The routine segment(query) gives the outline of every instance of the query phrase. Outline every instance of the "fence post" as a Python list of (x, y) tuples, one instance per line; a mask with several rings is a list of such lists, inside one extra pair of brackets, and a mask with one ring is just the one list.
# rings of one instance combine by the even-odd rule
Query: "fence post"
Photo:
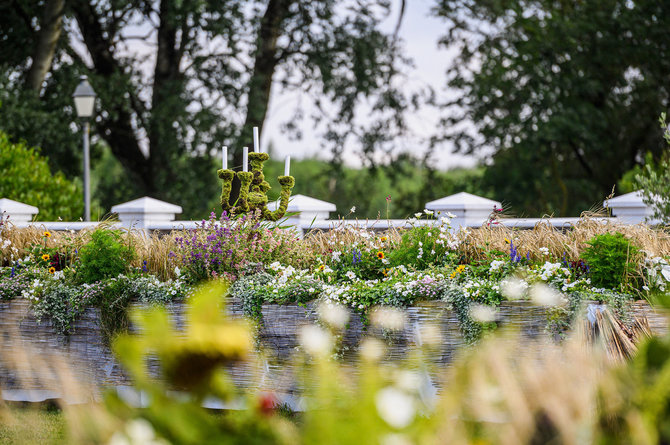
[(440, 199), (429, 202), (425, 205), (426, 209), (434, 211), (436, 219), (444, 217), (449, 213), (455, 216), (452, 220), (451, 224), (453, 229), (457, 230), (461, 227), (479, 227), (487, 221), (489, 216), (495, 208), (502, 208), (501, 203), (496, 201), (485, 198), (465, 192), (461, 192)]
[(122, 226), (127, 228), (142, 229), (149, 229), (153, 226), (169, 223), (175, 220), (175, 215), (182, 213), (182, 207), (145, 196), (135, 200), (115, 205), (111, 208), (112, 213), (117, 213)]
[(638, 190), (604, 201), (603, 206), (611, 209), (613, 215), (625, 223), (630, 224), (636, 224), (644, 222), (653, 216), (653, 209), (645, 204), (642, 197), (643, 190)]
[(9, 217), (9, 221), (15, 225), (20, 226), (30, 223), (39, 211), (37, 207), (2, 197), (0, 200), (0, 213), (4, 218)]

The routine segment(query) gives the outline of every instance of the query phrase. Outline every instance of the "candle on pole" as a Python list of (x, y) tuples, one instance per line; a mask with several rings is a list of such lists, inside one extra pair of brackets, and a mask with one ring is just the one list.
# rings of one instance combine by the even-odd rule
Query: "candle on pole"
[(248, 147), (243, 147), (243, 172), (247, 172), (248, 170)]
[(253, 127), (253, 138), (254, 148), (254, 152), (260, 152), (259, 135), (258, 127)]
[(228, 148), (227, 146), (223, 146), (222, 153), (222, 169), (226, 170), (227, 168), (228, 152)]
[(287, 156), (285, 160), (285, 163), (284, 176), (289, 176), (290, 174), (290, 156)]

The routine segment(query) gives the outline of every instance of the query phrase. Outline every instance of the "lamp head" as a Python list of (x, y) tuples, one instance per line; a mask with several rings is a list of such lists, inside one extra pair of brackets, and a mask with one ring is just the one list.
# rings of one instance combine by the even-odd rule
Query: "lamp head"
[(96, 95), (89, 82), (86, 75), (81, 75), (80, 78), (80, 82), (73, 94), (73, 97), (78, 117), (84, 119), (90, 118), (93, 114)]

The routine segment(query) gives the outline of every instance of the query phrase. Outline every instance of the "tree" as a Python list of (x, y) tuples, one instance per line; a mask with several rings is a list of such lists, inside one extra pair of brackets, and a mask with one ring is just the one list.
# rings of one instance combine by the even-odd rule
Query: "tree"
[(80, 183), (68, 181), (61, 172), (52, 174), (46, 159), (40, 155), (39, 149), (29, 147), (22, 143), (12, 143), (6, 132), (0, 131), (0, 169), (3, 173), (0, 177), (0, 196), (38, 207), (39, 211), (36, 218), (43, 221), (55, 221), (58, 217), (72, 221), (76, 220), (83, 214), (83, 193)]
[[(657, 219), (662, 223), (667, 225), (670, 224), (670, 149), (666, 151), (660, 162), (657, 166), (652, 162), (645, 165), (641, 173), (635, 175), (634, 180), (636, 187), (642, 190), (643, 198), (644, 203), (652, 207), (653, 211), (653, 217)], [(662, 113), (659, 119), (660, 126), (664, 132), (664, 139), (670, 145), (670, 129), (666, 122), (666, 113)]]
[(499, 2), (467, 0), (439, 0), (436, 13), (447, 20), (449, 31), (442, 43), (461, 49), (459, 56), (448, 73), (448, 86), (456, 91), (457, 98), (444, 106), (450, 114), (442, 121), (447, 129), (469, 118), (474, 124), (476, 132), (446, 131), (443, 137), (454, 142), (458, 150), (469, 152), (490, 151), (492, 163), (485, 175), (485, 183), (496, 192), (496, 198), (508, 202), (517, 209), (533, 213), (577, 214), (603, 199), (626, 171), (642, 161), (647, 151), (658, 159), (662, 152), (660, 132), (652, 118), (668, 107), (668, 81), (670, 77), (670, 48), (667, 30), (670, 25), (670, 3), (647, 0), (638, 1), (616, 0), (590, 1), (508, 0)]
[[(55, 123), (45, 124), (63, 129), (49, 133), (73, 136), (67, 152), (77, 154), (79, 145), (63, 114), (72, 111), (63, 101), (70, 99), (73, 83), (55, 84), (74, 71), (87, 72), (99, 98), (99, 110), (94, 125), (96, 133), (105, 141), (126, 172), (125, 182), (133, 185), (136, 195), (146, 194), (182, 204), (186, 215), (201, 215), (213, 201), (218, 185), (211, 158), (225, 141), (233, 141), (234, 165), (241, 165), (241, 146), (251, 146), (251, 127), (263, 127), (273, 87), (310, 93), (324, 114), (314, 117), (318, 123), (329, 116), (324, 135), (336, 151), (352, 133), (370, 149), (386, 141), (394, 132), (405, 131), (401, 111), (410, 105), (392, 84), (402, 63), (395, 37), (380, 30), (380, 22), (390, 13), (386, 0), (368, 0), (352, 3), (333, 0), (306, 2), (294, 0), (152, 1), (76, 0), (66, 3), (63, 13), (64, 30), (55, 49), (50, 74), (43, 79), (41, 102), (29, 110), (59, 108)], [(23, 79), (21, 89), (34, 82), (27, 80), (34, 64), (27, 63), (34, 51), (17, 51), (5, 69), (4, 114), (14, 134), (32, 136), (24, 121), (11, 115), (24, 113), (24, 100), (16, 78)], [(32, 24), (46, 16), (51, 1), (26, 7), (15, 1), (8, 12), (17, 23), (0, 31), (5, 41), (24, 41), (29, 48), (41, 42)], [(374, 119), (370, 131), (354, 123), (364, 97), (371, 105), (364, 111)], [(40, 129), (36, 130), (45, 152), (61, 155)], [(295, 124), (301, 110), (287, 119), (286, 129), (298, 135)], [(131, 43), (141, 41), (145, 52), (133, 51)], [(147, 59), (156, 60), (148, 71)], [(78, 164), (69, 160), (63, 168)]]

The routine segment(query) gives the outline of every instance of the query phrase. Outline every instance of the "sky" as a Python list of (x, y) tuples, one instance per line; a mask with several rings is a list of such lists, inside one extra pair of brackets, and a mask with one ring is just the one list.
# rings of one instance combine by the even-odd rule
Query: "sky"
[[(437, 43), (440, 37), (445, 34), (445, 22), (429, 15), (430, 9), (436, 2), (429, 0), (407, 0), (405, 14), (400, 31), (400, 36), (404, 43), (405, 54), (412, 58), (415, 66), (408, 74), (408, 83), (410, 87), (432, 86), (436, 91), (445, 94), (446, 71), (453, 57), (453, 51), (438, 47)], [(291, 140), (279, 130), (287, 114), (291, 113), (301, 98), (296, 94), (281, 94), (278, 88), (273, 88), (268, 115), (261, 136), (261, 144), (264, 148), (272, 141), (274, 152), (282, 159), (289, 154), (292, 158), (311, 157), (329, 159), (329, 149), (323, 147), (310, 122), (305, 119), (300, 125), (303, 136), (302, 140), (296, 141)], [(451, 153), (450, 146), (442, 145), (435, 150), (433, 166), (443, 170), (462, 166), (467, 167), (475, 165), (478, 161), (474, 157)], [(433, 109), (425, 108), (408, 119), (410, 131), (419, 136), (428, 137), (435, 133), (438, 117)], [(413, 143), (413, 140), (398, 141), (396, 150), (417, 150), (413, 153), (419, 156), (425, 152), (428, 145)], [(345, 147), (344, 160), (347, 165), (360, 168), (361, 162), (354, 146)], [(399, 0), (394, 0), (393, 10), (384, 26), (387, 31), (392, 32), (396, 25), (399, 11)]]

